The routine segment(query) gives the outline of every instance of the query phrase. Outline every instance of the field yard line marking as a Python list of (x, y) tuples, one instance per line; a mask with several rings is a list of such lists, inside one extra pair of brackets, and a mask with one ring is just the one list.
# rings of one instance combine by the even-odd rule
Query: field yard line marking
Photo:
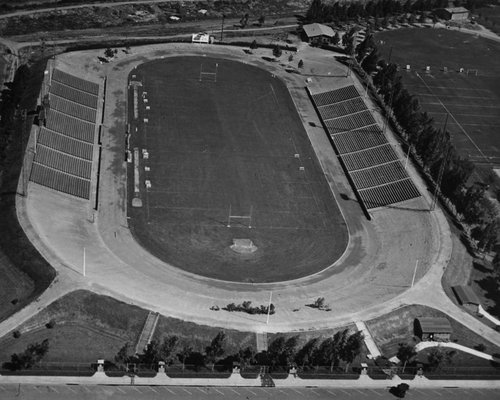
[(345, 394), (348, 394), (346, 395), (351, 396), (351, 394), (350, 393), (345, 391), (341, 389), (338, 389)]
[[(497, 105), (480, 105), (460, 104), (452, 104), (454, 105), (450, 105), (450, 107), (467, 107), (472, 108), (470, 107), (483, 108), (490, 108), (497, 109), (500, 107)], [(440, 105), (440, 103), (436, 102), (427, 102), (421, 101), (420, 104), (425, 105)]]
[(0, 389), (4, 391), (8, 391), (2, 386), (0, 386)]
[(238, 395), (240, 395), (240, 393), (232, 388), (227, 388), (232, 391)]
[(358, 389), (353, 389), (365, 396), (367, 396), (367, 394), (363, 392)]
[(127, 392), (125, 391), (119, 387), (117, 386), (116, 385), (115, 389), (120, 392), (124, 394)]
[(373, 389), (368, 389), (369, 391), (374, 393), (379, 396), (382, 396), (382, 394)]
[(224, 396), (224, 393), (215, 388), (212, 389), (214, 390), (220, 394)]
[(33, 386), (33, 390), (34, 389), (40, 393), (42, 392), (37, 386)]
[(311, 389), (309, 390), (317, 396), (321, 396), (321, 394), (320, 394), (313, 389)]
[[(448, 112), (451, 117), (463, 132), (470, 141), (483, 157), (487, 162), (489, 162), (487, 157), (467, 133), (462, 126), (455, 118), (454, 116), (442, 102), (440, 98), (437, 96), (435, 96), (440, 102), (443, 108)], [(417, 75), (426, 87), (428, 87), (427, 84), (423, 78), (418, 74)], [(432, 93), (430, 89), (428, 90)]]
[(245, 389), (248, 390), (252, 395), (256, 396), (258, 394), (254, 392), (248, 388)]
[(78, 393), (70, 387), (69, 386), (65, 386), (66, 388), (67, 389), (72, 392), (74, 393)]
[(59, 391), (54, 387), (48, 386), (46, 387), (50, 390), (48, 391), (52, 390), (57, 393), (59, 393)]
[(177, 393), (164, 386), (162, 387), (169, 392), (174, 395)]
[[(484, 91), (490, 93), (491, 93), (491, 91), (487, 89), (465, 88), (467, 87), (453, 87), (454, 90), (467, 90)], [(429, 85), (430, 88), (443, 89), (450, 89), (450, 87), (444, 86), (439, 86)], [(421, 85), (415, 84), (406, 84), (404, 85), (410, 87), (414, 86), (418, 87)]]
[(150, 386), (147, 386), (150, 390), (156, 393), (158, 393), (158, 391), (157, 391)]
[(295, 389), (291, 388), (289, 389), (291, 390), (301, 395), (302, 395), (302, 392), (301, 392)]
[(137, 387), (133, 386), (131, 386), (132, 388), (133, 389), (137, 391), (137, 392), (142, 394), (142, 393)]
[(206, 391), (205, 391), (200, 388), (196, 387), (196, 389), (204, 394), (206, 394)]
[(190, 395), (192, 395), (192, 393), (186, 389), (185, 388), (181, 388), (181, 389)]
[(83, 389), (87, 391), (87, 393), (91, 392), (91, 390), (85, 386), (81, 386), (82, 388)]
[(435, 390), (430, 390), (440, 396), (441, 396), (443, 395), (439, 392)]

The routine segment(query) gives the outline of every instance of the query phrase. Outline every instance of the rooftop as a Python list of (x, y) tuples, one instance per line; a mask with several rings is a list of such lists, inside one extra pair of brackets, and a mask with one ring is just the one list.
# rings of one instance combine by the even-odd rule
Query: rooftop
[(422, 332), (423, 333), (452, 333), (452, 328), (448, 319), (443, 317), (421, 317), (416, 320), (419, 322)]
[(325, 36), (332, 37), (334, 36), (334, 32), (332, 28), (328, 26), (317, 23), (313, 23), (313, 24), (304, 25), (303, 28), (305, 32), (308, 37)]

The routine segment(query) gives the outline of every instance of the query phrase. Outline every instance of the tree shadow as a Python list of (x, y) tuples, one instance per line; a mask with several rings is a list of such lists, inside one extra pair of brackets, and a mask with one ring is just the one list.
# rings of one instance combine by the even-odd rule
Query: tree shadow
[(480, 280), (475, 280), (479, 287), (486, 292), (484, 297), (493, 301), (495, 306), (488, 306), (487, 311), (493, 315), (498, 318), (500, 317), (500, 293), (498, 290), (498, 280), (493, 276), (487, 276)]

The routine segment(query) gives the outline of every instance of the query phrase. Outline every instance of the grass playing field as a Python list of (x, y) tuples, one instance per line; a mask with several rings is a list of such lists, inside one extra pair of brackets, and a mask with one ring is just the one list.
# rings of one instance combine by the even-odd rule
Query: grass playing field
[[(129, 212), (131, 229), (139, 242), (156, 256), (182, 269), (209, 277), (226, 280), (249, 282), (267, 282), (293, 279), (314, 273), (332, 264), (344, 251), (347, 241), (346, 227), (285, 85), (265, 70), (229, 60), (200, 57), (177, 57), (142, 64), (130, 74), (144, 83), (139, 92), (139, 119), (134, 119), (133, 91), (129, 89), (129, 121), (132, 134), (130, 147), (147, 148), (150, 159), (141, 159), (141, 186), (142, 208), (132, 208), (130, 203), (133, 192), (133, 166), (129, 167)], [(257, 248), (254, 253), (242, 255), (229, 248), (235, 238), (251, 239)], [(144, 187), (144, 179), (149, 179), (153, 185), (147, 192)], [(203, 74), (200, 82), (200, 71), (217, 74)], [(228, 218), (232, 215), (252, 218)], [(144, 90), (147, 103), (142, 101)]]
[[(401, 71), (405, 85), (410, 92), (418, 97), (423, 109), (433, 117), (437, 127), (443, 127), (448, 114), (447, 129), (451, 134), (453, 142), (461, 154), (469, 157), (476, 165), (491, 167), (500, 167), (500, 138), (497, 133), (500, 126), (500, 43), (455, 31), (440, 29), (401, 29), (396, 31), (388, 31), (376, 34), (377, 45), (386, 59), (391, 55), (391, 61), (400, 64), (403, 70), (408, 64), (412, 67), (410, 72)], [(467, 70), (477, 70), (477, 77), (473, 71), (467, 74)], [(430, 66), (430, 72), (425, 71), (426, 66)], [(464, 73), (460, 73), (460, 68), (464, 68)], [(443, 71), (446, 66), (449, 72)]]

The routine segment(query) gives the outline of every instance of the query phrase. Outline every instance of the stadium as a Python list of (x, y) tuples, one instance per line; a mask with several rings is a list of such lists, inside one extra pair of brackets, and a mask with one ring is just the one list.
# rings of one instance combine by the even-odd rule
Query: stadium
[[(370, 318), (416, 301), (417, 285), (424, 289), (435, 281), (451, 256), (451, 245), (448, 225), (440, 209), (431, 210), (432, 198), (394, 137), (387, 133), (386, 124), (358, 81), (320, 49), (306, 49), (302, 55), (309, 65), (302, 74), (286, 72), (286, 65), (265, 61), (266, 48), (250, 56), (239, 49), (208, 45), (164, 44), (134, 48), (131, 54), (121, 55), (108, 64), (99, 63), (96, 50), (62, 54), (48, 64), (39, 104), (45, 103), (45, 120), (33, 127), (20, 184), (25, 197), (18, 197), (18, 217), (32, 243), (55, 268), (78, 278), (84, 287), (183, 320), (242, 330), (280, 332), (325, 328)], [(272, 316), (210, 311), (211, 307), (246, 301), (265, 305), (270, 297), (278, 312)], [(303, 306), (323, 296), (333, 312), (326, 314)]]

